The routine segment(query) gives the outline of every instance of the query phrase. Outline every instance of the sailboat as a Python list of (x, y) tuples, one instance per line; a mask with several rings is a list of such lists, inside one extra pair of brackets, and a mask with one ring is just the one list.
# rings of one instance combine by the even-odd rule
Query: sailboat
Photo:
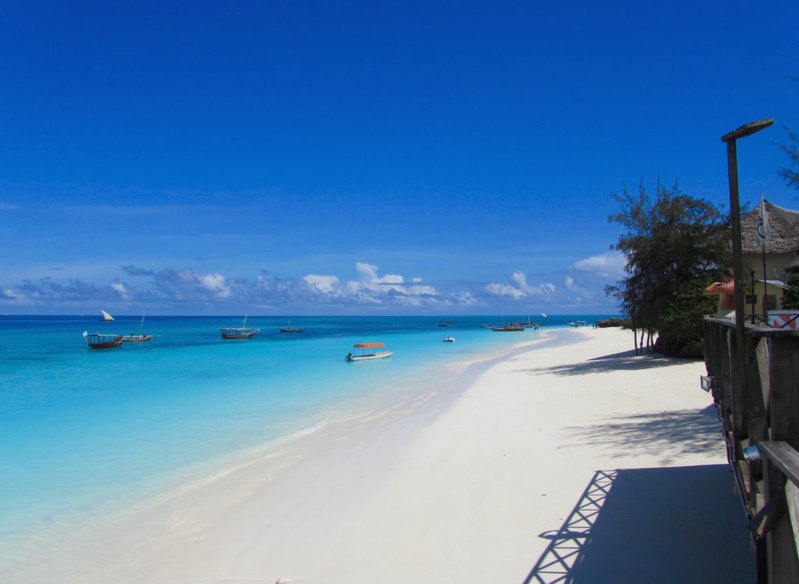
[(123, 342), (147, 342), (153, 339), (155, 335), (149, 335), (143, 332), (143, 324), (145, 316), (143, 315), (140, 322), (140, 328), (138, 334), (134, 333), (129, 334), (123, 336)]
[(245, 315), (242, 327), (221, 328), (220, 331), (222, 338), (227, 339), (249, 339), (256, 333), (261, 329), (253, 328), (246, 328), (247, 316)]
[(281, 333), (301, 333), (305, 332), (303, 328), (292, 327), (291, 324), (290, 320), (287, 316), (287, 320), (288, 326), (286, 327), (280, 327), (279, 329)]
[(114, 321), (114, 317), (106, 311), (104, 309), (100, 309), (101, 312), (103, 317), (102, 319), (105, 323), (106, 322)]
[(500, 317), (502, 321), (502, 325), (498, 326), (489, 326), (490, 329), (494, 331), (501, 332), (520, 331), (524, 331), (525, 326), (521, 323), (505, 323), (504, 318)]

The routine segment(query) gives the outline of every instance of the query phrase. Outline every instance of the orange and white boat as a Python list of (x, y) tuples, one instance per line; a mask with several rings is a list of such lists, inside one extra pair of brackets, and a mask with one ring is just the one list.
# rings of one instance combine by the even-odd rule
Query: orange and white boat
[(346, 355), (345, 360), (349, 362), (372, 360), (381, 359), (390, 357), (393, 353), (392, 351), (379, 351), (376, 349), (381, 349), (385, 347), (384, 343), (380, 342), (372, 342), (370, 343), (359, 343), (354, 345), (355, 353), (351, 352)]

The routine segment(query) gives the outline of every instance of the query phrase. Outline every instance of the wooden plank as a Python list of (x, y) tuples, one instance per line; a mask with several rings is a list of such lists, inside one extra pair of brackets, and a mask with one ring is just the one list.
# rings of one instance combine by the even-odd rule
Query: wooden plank
[(799, 338), (787, 338), (779, 339), (775, 338), (771, 340), (770, 362), (770, 401), (768, 408), (772, 439), (786, 442), (799, 450)]
[(789, 518), (793, 532), (795, 549), (798, 557), (799, 557), (799, 487), (791, 481), (788, 481), (785, 486), (785, 493), (788, 506)]
[(765, 441), (759, 443), (758, 447), (762, 455), (768, 458), (770, 462), (774, 464), (794, 485), (799, 486), (799, 453), (787, 443), (782, 441)]

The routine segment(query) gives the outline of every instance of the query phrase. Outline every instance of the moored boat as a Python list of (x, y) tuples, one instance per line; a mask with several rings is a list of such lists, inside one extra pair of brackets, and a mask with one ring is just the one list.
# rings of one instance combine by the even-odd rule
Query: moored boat
[(123, 342), (147, 342), (153, 339), (155, 335), (149, 335), (143, 332), (144, 315), (140, 322), (140, 329), (138, 333), (132, 333), (128, 335), (123, 335)]
[(376, 351), (386, 346), (381, 342), (372, 342), (370, 343), (358, 343), (354, 345), (354, 349), (360, 350), (356, 353), (351, 352), (346, 355), (345, 360), (349, 362), (372, 360), (381, 359), (389, 357), (394, 353), (391, 351)]
[(303, 333), (305, 332), (304, 328), (292, 327), (290, 320), (287, 317), (288, 326), (284, 327), (280, 327), (279, 329), (281, 333)]
[(94, 333), (90, 334), (86, 331), (84, 331), (83, 336), (88, 346), (92, 349), (100, 349), (117, 348), (123, 341), (123, 336), (118, 334), (102, 333)]
[(220, 333), (223, 339), (249, 339), (261, 329), (254, 328), (246, 328), (247, 316), (245, 315), (242, 327), (236, 327), (220, 328)]
[(500, 332), (519, 331), (524, 331), (525, 327), (523, 323), (511, 323), (507, 324), (504, 324), (500, 326), (490, 326), (491, 330)]

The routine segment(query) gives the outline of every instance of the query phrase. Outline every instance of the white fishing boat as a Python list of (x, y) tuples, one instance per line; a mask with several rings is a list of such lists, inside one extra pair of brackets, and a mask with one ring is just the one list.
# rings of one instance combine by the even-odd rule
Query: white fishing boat
[(143, 315), (140, 322), (140, 329), (138, 333), (132, 333), (128, 335), (123, 335), (123, 342), (147, 342), (153, 339), (155, 335), (149, 335), (143, 332), (143, 324), (145, 316)]
[(237, 327), (221, 328), (220, 331), (222, 338), (227, 339), (249, 339), (261, 329), (254, 328), (246, 328), (247, 316), (245, 315), (242, 327)]
[(106, 311), (104, 309), (100, 309), (100, 310), (102, 314), (102, 320), (106, 322), (114, 321), (114, 317)]
[(374, 360), (386, 358), (390, 357), (394, 353), (391, 351), (377, 351), (377, 349), (381, 349), (385, 347), (384, 343), (380, 342), (372, 342), (370, 343), (359, 343), (354, 345), (355, 353), (351, 352), (346, 355), (345, 360), (351, 362)]

